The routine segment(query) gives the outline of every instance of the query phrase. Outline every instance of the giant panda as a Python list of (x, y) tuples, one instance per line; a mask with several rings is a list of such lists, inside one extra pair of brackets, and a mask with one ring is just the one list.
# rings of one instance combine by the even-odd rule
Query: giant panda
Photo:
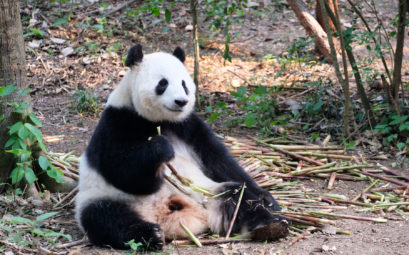
[[(125, 63), (129, 70), (117, 87), (110, 95), (99, 122), (86, 150), (82, 156), (79, 169), (80, 173), (79, 192), (76, 198), (76, 218), (80, 227), (87, 235), (91, 243), (98, 245), (108, 245), (114, 248), (123, 249), (127, 248), (126, 243), (131, 240), (143, 243), (147, 249), (161, 250), (166, 240), (188, 237), (179, 223), (184, 224), (194, 235), (209, 231), (222, 234), (228, 230), (243, 185), (245, 185), (243, 196), (233, 227), (233, 233), (246, 233), (255, 240), (273, 240), (286, 236), (288, 232), (288, 224), (285, 219), (271, 212), (281, 209), (270, 193), (260, 188), (240, 166), (208, 126), (194, 113), (195, 97), (195, 85), (184, 65), (185, 53), (181, 48), (177, 47), (172, 54), (160, 52), (144, 55), (142, 51), (142, 46), (138, 44), (130, 49)], [(183, 191), (164, 178), (171, 175), (167, 162), (182, 176), (196, 185), (206, 189), (216, 196), (208, 197), (185, 186)], [(160, 126), (161, 134), (157, 133)]]

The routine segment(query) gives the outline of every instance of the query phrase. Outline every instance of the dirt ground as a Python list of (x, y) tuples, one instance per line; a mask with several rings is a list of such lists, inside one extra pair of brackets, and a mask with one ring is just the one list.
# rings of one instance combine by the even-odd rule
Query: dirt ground
[[(70, 98), (79, 84), (96, 93), (100, 100), (102, 109), (109, 94), (120, 80), (126, 68), (122, 64), (121, 55), (136, 42), (142, 42), (146, 53), (158, 50), (171, 51), (178, 44), (187, 50), (188, 56), (186, 64), (190, 72), (194, 69), (191, 49), (191, 34), (185, 29), (189, 23), (188, 14), (188, 4), (179, 3), (178, 9), (180, 16), (176, 19), (168, 32), (162, 32), (160, 27), (148, 27), (143, 34), (137, 30), (122, 31), (110, 38), (96, 33), (58, 27), (49, 28), (47, 37), (41, 41), (40, 48), (27, 47), (28, 72), (34, 111), (39, 115), (43, 125), (42, 131), (46, 140), (49, 151), (66, 153), (72, 151), (78, 156), (83, 153), (100, 116), (74, 113), (70, 108)], [(279, 84), (294, 86), (304, 82), (329, 77), (335, 80), (332, 67), (326, 64), (321, 64), (309, 66), (305, 64), (290, 66), (282, 76), (275, 77), (281, 66), (263, 58), (269, 54), (276, 56), (285, 51), (288, 46), (305, 33), (292, 11), (284, 4), (282, 10), (270, 2), (265, 10), (262, 5), (265, 1), (253, 1), (259, 4), (255, 11), (250, 11), (242, 24), (233, 24), (232, 33), (241, 32), (241, 37), (232, 39), (231, 49), (233, 58), (232, 63), (225, 62), (222, 57), (223, 39), (218, 36), (208, 42), (205, 48), (201, 49), (201, 72), (199, 89), (210, 100), (219, 93), (231, 91), (240, 86), (251, 84)], [(294, 236), (271, 243), (262, 243), (246, 242), (205, 246), (201, 248), (167, 246), (161, 254), (278, 254), (379, 254), (409, 254), (409, 216), (403, 216), (394, 212), (385, 212), (384, 218), (388, 219), (388, 223), (376, 223), (351, 220), (338, 220), (338, 227), (350, 231), (350, 235), (335, 235), (316, 232), (286, 248)], [(359, 182), (337, 181), (333, 193), (346, 195), (350, 199), (361, 193), (369, 183)], [(91, 40), (99, 42), (99, 50), (93, 53), (81, 52), (64, 57), (60, 51), (68, 45), (84, 45)], [(73, 216), (73, 207), (66, 208), (65, 214), (60, 223), (77, 241), (84, 236), (76, 225)], [(124, 252), (84, 245), (66, 250), (69, 254), (122, 254)], [(387, 9), (382, 14), (387, 21), (393, 17), (397, 1), (385, 1), (380, 8)], [(302, 184), (319, 192), (326, 192), (326, 182), (321, 180), (307, 180)], [(36, 16), (39, 21), (55, 20), (59, 14), (42, 8)], [(347, 210), (335, 211), (344, 214), (379, 217), (379, 214), (358, 212), (351, 205)], [(213, 126), (217, 132), (231, 134), (238, 133), (218, 122)], [(120, 52), (109, 53), (106, 49), (117, 41), (121, 42)], [(51, 37), (63, 38), (67, 43), (63, 45), (57, 45), (50, 42)], [(23, 4), (23, 11), (31, 15), (36, 8), (29, 4)], [(112, 24), (121, 23), (114, 19), (122, 14), (117, 12), (107, 19)], [(74, 12), (74, 22), (84, 22), (81, 13)], [(96, 10), (90, 5), (84, 4), (83, 12)], [(358, 147), (357, 154), (367, 154), (366, 148)], [(200, 28), (203, 33), (209, 33), (205, 25)], [(104, 1), (114, 5), (122, 1)], [(405, 43), (405, 53), (409, 48), (409, 44)], [(34, 39), (26, 38), (28, 45)], [(340, 5), (344, 6), (346, 1), (340, 0)], [(408, 175), (409, 170), (399, 169)], [(389, 160), (394, 162), (393, 152)], [(295, 90), (289, 93), (295, 94), (300, 92)], [(348, 17), (343, 17), (344, 21), (348, 21)], [(71, 23), (69, 28), (76, 27)]]

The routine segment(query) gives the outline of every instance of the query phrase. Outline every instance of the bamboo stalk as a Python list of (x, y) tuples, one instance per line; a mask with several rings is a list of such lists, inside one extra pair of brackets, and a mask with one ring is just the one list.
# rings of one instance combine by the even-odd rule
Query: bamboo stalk
[(354, 165), (350, 166), (334, 167), (326, 169), (314, 170), (308, 173), (309, 174), (321, 173), (325, 173), (337, 171), (337, 172), (340, 171), (356, 169), (367, 168), (374, 167), (371, 165)]
[(301, 175), (305, 174), (314, 170), (316, 170), (332, 167), (336, 165), (336, 162), (332, 162), (321, 166), (312, 167), (308, 168), (305, 168), (301, 170), (292, 171), (291, 174), (296, 175)]
[(234, 223), (236, 219), (239, 208), (244, 194), (244, 190), (246, 187), (245, 183), (244, 182), (237, 202), (235, 210), (233, 214), (233, 216), (231, 222), (230, 222), (228, 230), (225, 237), (226, 240), (229, 239)]
[[(203, 245), (210, 245), (228, 243), (252, 241), (249, 239), (235, 239), (229, 238), (231, 239), (219, 239), (213, 240), (199, 239), (200, 243)], [(173, 245), (178, 246), (194, 244), (192, 240), (174, 240), (170, 243)]]
[(202, 245), (199, 239), (192, 233), (188, 227), (183, 224), (184, 223), (179, 222), (179, 223), (182, 228), (191, 239), (198, 247), (202, 247)]
[(275, 150), (285, 154), (291, 157), (299, 160), (303, 160), (310, 163), (320, 166), (324, 165), (322, 162), (309, 158), (302, 156), (296, 153), (292, 152), (289, 151), (273, 145), (265, 143), (262, 141), (255, 138), (253, 138), (255, 141), (259, 143), (269, 147)]
[(357, 220), (364, 221), (368, 221), (380, 223), (386, 223), (387, 221), (387, 219), (381, 218), (377, 218), (365, 217), (349, 215), (337, 214), (327, 213), (321, 212), (317, 212), (309, 211), (308, 214), (316, 216), (320, 216), (334, 218), (341, 218)]
[(389, 182), (403, 186), (409, 186), (409, 183), (408, 183), (401, 181), (389, 178), (379, 175), (371, 173), (364, 171), (359, 172), (361, 173), (368, 176)]
[(336, 179), (337, 173), (338, 172), (332, 172), (329, 180), (327, 188), (328, 190), (332, 190), (333, 188), (334, 183)]

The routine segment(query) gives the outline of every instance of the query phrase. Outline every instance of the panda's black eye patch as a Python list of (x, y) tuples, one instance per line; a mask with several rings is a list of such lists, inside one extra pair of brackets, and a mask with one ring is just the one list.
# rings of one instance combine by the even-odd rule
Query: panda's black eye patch
[(162, 95), (165, 91), (168, 85), (168, 81), (164, 78), (162, 79), (161, 79), (156, 87), (155, 91), (157, 95)]
[(186, 94), (187, 96), (189, 93), (189, 91), (187, 87), (186, 88), (186, 84), (184, 80), (182, 80), (182, 87), (183, 87)]

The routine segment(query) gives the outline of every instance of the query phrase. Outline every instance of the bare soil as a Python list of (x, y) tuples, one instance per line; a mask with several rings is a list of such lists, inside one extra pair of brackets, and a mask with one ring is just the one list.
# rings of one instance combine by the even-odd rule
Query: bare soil
[[(191, 33), (184, 30), (190, 21), (188, 3), (179, 3), (172, 9), (174, 17), (173, 24), (168, 32), (162, 32), (163, 24), (151, 26), (151, 19), (145, 15), (141, 20), (143, 31), (126, 28), (124, 10), (116, 12), (107, 17), (108, 24), (115, 26), (118, 31), (111, 37), (98, 33), (91, 29), (78, 29), (75, 24), (85, 22), (82, 12), (90, 12), (90, 18), (95, 19), (92, 13), (97, 7), (84, 2), (78, 9), (74, 9), (74, 17), (67, 25), (47, 28), (47, 33), (39, 48), (27, 47), (27, 60), (33, 108), (43, 122), (42, 130), (46, 141), (53, 141), (53, 137), (60, 137), (55, 142), (47, 142), (48, 150), (55, 152), (72, 152), (79, 157), (85, 149), (99, 118), (99, 114), (79, 114), (70, 109), (70, 98), (79, 84), (97, 94), (100, 100), (102, 110), (108, 95), (117, 85), (126, 69), (123, 65), (121, 58), (129, 47), (137, 42), (142, 43), (146, 53), (158, 50), (170, 51), (179, 44), (187, 50), (188, 56), (186, 65), (190, 71), (194, 70), (191, 50)], [(269, 54), (276, 56), (285, 51), (288, 46), (305, 33), (292, 11), (284, 5), (281, 10), (271, 2), (264, 6), (265, 1), (255, 1), (260, 5), (253, 10), (247, 11), (246, 18), (242, 24), (234, 24), (231, 31), (241, 33), (241, 37), (232, 39), (231, 50), (233, 59), (231, 63), (225, 62), (222, 56), (223, 39), (219, 36), (205, 42), (201, 52), (200, 66), (201, 72), (199, 88), (206, 100), (214, 100), (227, 95), (219, 92), (229, 92), (240, 86), (281, 84), (289, 87), (330, 77), (335, 81), (332, 67), (326, 64), (319, 63), (315, 65), (299, 64), (290, 64), (282, 76), (274, 77), (283, 68), (278, 63), (263, 57)], [(167, 246), (161, 254), (275, 254), (279, 251), (284, 254), (409, 254), (409, 217), (400, 215), (394, 212), (383, 212), (385, 218), (389, 219), (387, 223), (375, 223), (351, 220), (338, 220), (338, 227), (350, 231), (350, 235), (334, 235), (316, 232), (291, 246), (286, 247), (294, 236), (274, 242), (266, 243), (247, 242), (205, 246), (201, 248)], [(26, 15), (31, 15), (35, 9), (39, 8), (39, 13), (34, 15), (38, 21), (51, 23), (70, 10), (64, 7), (57, 12), (58, 6), (54, 4), (51, 8), (24, 3), (22, 7)], [(80, 240), (84, 236), (78, 228), (73, 217), (73, 207), (64, 208), (64, 214), (56, 224), (72, 235), (74, 240)], [(369, 183), (359, 182), (336, 181), (333, 193), (346, 195), (350, 199), (361, 193)], [(65, 250), (70, 254), (123, 254), (123, 252), (88, 245)], [(87, 45), (90, 41), (99, 42), (98, 48), (93, 53), (89, 50), (63, 57), (61, 51), (68, 46), (76, 47)], [(232, 130), (224, 125), (222, 121), (213, 125), (217, 132), (231, 134), (249, 133), (255, 136), (256, 130)], [(396, 1), (390, 1), (390, 5), (379, 7), (385, 20), (390, 20), (396, 12)], [(302, 184), (319, 192), (326, 192), (326, 182), (319, 180), (307, 180)], [(294, 96), (303, 91), (289, 89), (277, 97)], [(66, 44), (57, 44), (50, 41), (51, 36), (66, 39)], [(108, 52), (108, 48), (117, 42), (122, 43), (118, 52)], [(373, 153), (368, 147), (358, 147), (357, 154)], [(344, 214), (355, 214), (357, 208), (350, 206), (347, 211), (337, 211)], [(207, 37), (210, 33), (205, 24), (200, 27), (202, 32)], [(391, 152), (386, 152), (391, 162), (395, 161), (393, 148)], [(124, 1), (104, 1), (110, 4), (117, 4)], [(26, 44), (32, 42), (34, 38), (26, 37)], [(379, 214), (366, 213), (369, 216), (378, 218)], [(23, 212), (18, 209), (19, 205), (13, 205), (13, 210)], [(409, 173), (408, 169), (399, 169), (403, 172)], [(305, 133), (305, 141), (311, 136)], [(344, 1), (340, 1), (341, 6), (346, 5)], [(405, 52), (409, 49), (406, 43)]]

